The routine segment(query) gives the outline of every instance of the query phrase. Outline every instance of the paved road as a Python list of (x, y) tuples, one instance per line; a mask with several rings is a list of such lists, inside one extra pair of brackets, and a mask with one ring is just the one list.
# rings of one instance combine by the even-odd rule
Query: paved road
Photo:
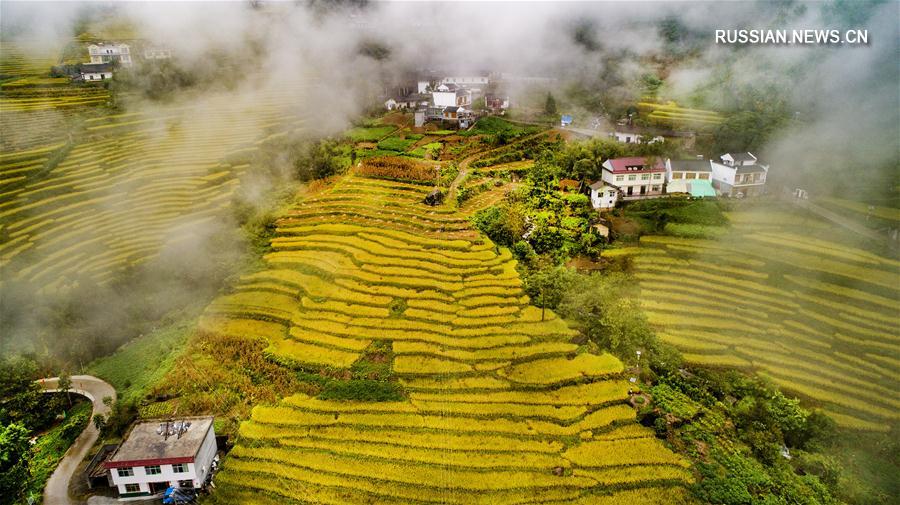
[(834, 223), (862, 236), (878, 240), (882, 240), (886, 237), (877, 231), (867, 227), (864, 225), (839, 213), (827, 209), (808, 200), (800, 200), (794, 199), (794, 203)]
[[(77, 468), (97, 440), (99, 433), (93, 422), (89, 422), (87, 427), (79, 436), (63, 457), (48, 481), (44, 490), (44, 505), (65, 505), (78, 503), (69, 497), (69, 484)], [(70, 392), (84, 396), (91, 400), (93, 404), (93, 415), (100, 414), (107, 415), (110, 409), (103, 402), (103, 398), (108, 396), (116, 400), (116, 390), (109, 384), (95, 377), (86, 375), (76, 375), (71, 377), (71, 387)], [(58, 376), (39, 380), (40, 385), (44, 388), (45, 392), (58, 392)]]

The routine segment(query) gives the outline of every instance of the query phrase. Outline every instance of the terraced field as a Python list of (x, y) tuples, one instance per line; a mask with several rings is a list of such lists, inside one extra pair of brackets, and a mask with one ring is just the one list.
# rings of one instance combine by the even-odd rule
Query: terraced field
[(650, 118), (661, 122), (673, 124), (686, 124), (698, 126), (713, 125), (721, 123), (724, 119), (721, 115), (713, 111), (680, 107), (674, 102), (661, 103), (645, 101), (638, 103), (638, 108)]
[(496, 248), (472, 229), (464, 216), (449, 206), (433, 208), (420, 203), (431, 187), (349, 175), (326, 192), (301, 203), (279, 221), (266, 270), (244, 277), (235, 293), (218, 298), (208, 309), (201, 326), (208, 331), (268, 341), (267, 353), (282, 363), (345, 370), (373, 346), (391, 346), (393, 376), (409, 397), (402, 401), (378, 402), (332, 401), (296, 393), (275, 405), (258, 405), (240, 429), (240, 439), (216, 478), (215, 502), (268, 504), (297, 503), (351, 504), (356, 503), (678, 503), (687, 498), (683, 486), (692, 480), (686, 463), (635, 422), (635, 411), (625, 403), (629, 384), (622, 376), (622, 364), (612, 356), (587, 353), (571, 342), (572, 330), (549, 311), (545, 321), (524, 295), (510, 252)]
[(4, 278), (32, 282), (52, 291), (80, 279), (100, 283), (108, 282), (117, 272), (156, 256), (164, 242), (183, 240), (198, 225), (226, 207), (248, 165), (230, 161), (233, 155), (252, 151), (266, 134), (302, 127), (302, 122), (290, 118), (283, 107), (283, 95), (294, 90), (260, 96), (256, 103), (234, 103), (225, 95), (186, 108), (162, 107), (150, 113), (136, 112), (101, 116), (82, 121), (83, 134), (75, 141), (63, 141), (40, 147), (0, 154), (0, 266)]
[(687, 360), (703, 364), (751, 367), (783, 388), (820, 404), (840, 425), (866, 430), (886, 431), (900, 419), (900, 359), (900, 262), (844, 244), (827, 224), (776, 211), (746, 210), (729, 214), (733, 227), (718, 240), (655, 236), (642, 237), (640, 248), (622, 252), (635, 254), (633, 262), (641, 287), (642, 305), (663, 339), (681, 348)]

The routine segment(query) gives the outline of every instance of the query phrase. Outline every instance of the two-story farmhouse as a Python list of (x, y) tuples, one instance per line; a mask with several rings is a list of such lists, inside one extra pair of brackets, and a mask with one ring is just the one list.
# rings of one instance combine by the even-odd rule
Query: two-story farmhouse
[(432, 93), (432, 102), (435, 107), (450, 107), (455, 106), (467, 108), (471, 106), (472, 102), (472, 94), (471, 90), (460, 88), (455, 85), (440, 84)]
[(624, 200), (663, 195), (666, 170), (666, 166), (660, 159), (651, 157), (628, 157), (622, 158), (609, 159), (602, 164), (603, 169), (601, 180), (620, 189)]
[(92, 64), (107, 63), (117, 63), (126, 67), (132, 65), (132, 60), (130, 50), (130, 46), (126, 44), (113, 44), (102, 43), (98, 44), (92, 44), (88, 46), (90, 58)]
[(720, 156), (720, 162), (711, 162), (713, 185), (719, 194), (726, 196), (739, 197), (755, 196), (764, 194), (766, 178), (769, 166), (761, 164), (753, 153), (745, 152), (743, 153), (727, 153)]
[(120, 498), (148, 496), (163, 492), (170, 487), (181, 487), (200, 488), (206, 483), (217, 449), (212, 417), (189, 417), (173, 421), (148, 421), (135, 424), (115, 452), (103, 465), (110, 471), (112, 483), (118, 488)]

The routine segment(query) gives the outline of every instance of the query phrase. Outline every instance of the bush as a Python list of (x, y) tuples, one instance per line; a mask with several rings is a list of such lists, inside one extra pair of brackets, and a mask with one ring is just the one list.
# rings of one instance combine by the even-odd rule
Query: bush
[(395, 383), (371, 380), (351, 380), (347, 381), (330, 381), (318, 397), (323, 400), (341, 400), (378, 402), (403, 401), (405, 396), (401, 387)]
[(474, 225), (494, 242), (499, 245), (510, 246), (522, 239), (526, 227), (524, 210), (520, 204), (506, 203), (505, 204), (488, 208), (477, 213), (473, 218)]

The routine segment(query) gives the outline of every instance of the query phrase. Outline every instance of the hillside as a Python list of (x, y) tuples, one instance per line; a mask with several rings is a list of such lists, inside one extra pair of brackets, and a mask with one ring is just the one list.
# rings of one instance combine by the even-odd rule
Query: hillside
[(888, 431), (899, 419), (900, 403), (897, 323), (900, 310), (899, 262), (848, 244), (830, 224), (784, 211), (751, 207), (729, 213), (730, 229), (669, 226), (669, 232), (717, 238), (690, 238), (675, 236), (644, 236), (632, 262), (642, 289), (641, 303), (662, 339), (681, 348), (687, 361), (699, 364), (752, 368), (784, 389), (812, 400), (843, 426), (870, 431)]
[(592, 354), (570, 342), (573, 332), (549, 311), (541, 322), (541, 310), (529, 306), (510, 255), (476, 234), (455, 210), (422, 205), (428, 187), (350, 175), (324, 194), (299, 204), (279, 222), (266, 269), (244, 279), (235, 293), (217, 299), (209, 308), (202, 324), (204, 331), (248, 339), (265, 339), (266, 353), (281, 362), (347, 379), (360, 365), (389, 364), (391, 381), (404, 395), (384, 402), (327, 400), (294, 393), (274, 405), (258, 405), (240, 428), (240, 437), (216, 481), (215, 501), (223, 503), (278, 503), (310, 501), (333, 503), (673, 503), (684, 496), (682, 486), (692, 480), (685, 461), (668, 450), (649, 431), (635, 424), (635, 411), (625, 403), (629, 387), (621, 362), (607, 354)]

